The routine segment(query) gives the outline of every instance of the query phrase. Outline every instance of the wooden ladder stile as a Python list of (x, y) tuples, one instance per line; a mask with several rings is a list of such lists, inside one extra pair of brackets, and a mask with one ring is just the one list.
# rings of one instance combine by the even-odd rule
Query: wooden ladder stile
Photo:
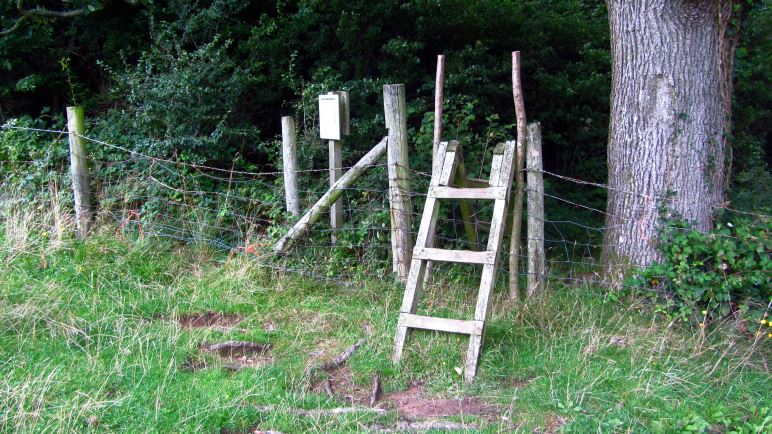
[[(400, 361), (408, 331), (412, 328), (466, 334), (470, 336), (464, 372), (465, 381), (470, 382), (474, 379), (484, 337), (485, 323), (490, 304), (506, 221), (507, 206), (514, 174), (514, 161), (516, 142), (510, 141), (497, 145), (494, 151), (490, 179), (485, 187), (457, 188), (450, 185), (461, 159), (461, 148), (457, 141), (439, 143), (437, 155), (437, 169), (432, 176), (418, 232), (398, 322), (393, 357), (394, 362)], [(483, 268), (474, 317), (471, 321), (416, 315), (418, 296), (424, 281), (427, 261), (437, 261), (480, 264)], [(434, 240), (439, 208), (438, 200), (448, 199), (495, 200), (486, 251), (449, 250), (434, 248)]]

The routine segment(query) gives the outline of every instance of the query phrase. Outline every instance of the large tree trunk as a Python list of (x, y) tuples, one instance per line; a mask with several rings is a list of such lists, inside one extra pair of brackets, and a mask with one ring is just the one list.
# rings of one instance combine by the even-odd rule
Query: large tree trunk
[(607, 0), (610, 24), (613, 67), (610, 128), (608, 149), (609, 195), (603, 258), (609, 282), (616, 287), (629, 266), (645, 266), (660, 258), (656, 241), (660, 206), (693, 223), (694, 228), (704, 231), (711, 227), (714, 210), (723, 204), (727, 148), (726, 135), (729, 129), (731, 100), (731, 75), (736, 37), (728, 36), (727, 29), (732, 2), (712, 0)]

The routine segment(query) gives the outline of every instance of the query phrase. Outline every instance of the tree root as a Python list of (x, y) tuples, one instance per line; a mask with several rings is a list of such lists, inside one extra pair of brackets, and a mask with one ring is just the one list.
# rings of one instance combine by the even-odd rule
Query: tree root
[(306, 373), (307, 382), (309, 386), (313, 383), (314, 377), (318, 371), (330, 371), (338, 368), (345, 363), (358, 348), (364, 344), (365, 340), (363, 337), (345, 350), (331, 361), (309, 368)]

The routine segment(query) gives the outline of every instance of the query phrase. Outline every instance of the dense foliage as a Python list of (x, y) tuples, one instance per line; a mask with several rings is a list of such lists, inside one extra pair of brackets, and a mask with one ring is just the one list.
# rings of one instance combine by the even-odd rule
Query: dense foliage
[[(483, 1), (471, 8), (466, 1), (310, 2), (242, 2), (161, 2), (131, 6), (110, 1), (94, 12), (68, 20), (31, 20), (0, 41), (7, 74), (1, 82), (0, 105), (5, 119), (23, 114), (37, 115), (44, 106), (59, 114), (67, 104), (84, 103), (91, 118), (109, 119), (113, 138), (161, 141), (157, 153), (186, 155), (228, 165), (229, 150), (237, 149), (258, 163), (273, 163), (264, 146), (278, 131), (279, 115), (297, 112), (307, 128), (312, 128), (315, 93), (343, 87), (352, 90), (356, 134), (350, 139), (355, 152), (367, 147), (380, 132), (380, 86), (387, 82), (405, 82), (411, 107), (410, 125), (418, 132), (426, 113), (432, 110), (434, 61), (437, 53), (447, 54), (448, 138), (468, 138), (471, 151), (487, 140), (489, 126), (498, 127), (496, 140), (512, 135), (512, 114), (509, 51), (522, 49), (527, 106), (530, 118), (542, 121), (554, 152), (548, 153), (548, 165), (601, 179), (608, 103), (609, 62), (605, 10), (601, 2), (559, 1), (545, 9), (540, 2)], [(13, 17), (13, 2), (5, 1), (6, 16)], [(213, 140), (219, 144), (213, 149), (207, 146)], [(419, 149), (427, 140), (416, 139)]]
[[(549, 170), (593, 181), (604, 181), (610, 71), (606, 10), (602, 2), (585, 0), (534, 1), (518, 2), (487, 0), (479, 2), (419, 0), (374, 2), (365, 0), (321, 2), (310, 0), (264, 2), (238, 1), (91, 2), (85, 1), (71, 3), (72, 7), (87, 7), (90, 12), (69, 19), (33, 17), (0, 38), (3, 74), (0, 83), (0, 122), (17, 116), (61, 116), (65, 104), (85, 104), (97, 135), (155, 155), (170, 156), (229, 167), (236, 151), (247, 161), (265, 166), (277, 163), (270, 142), (277, 135), (280, 115), (295, 113), (312, 138), (314, 99), (319, 92), (341, 88), (351, 89), (355, 123), (346, 158), (353, 159), (382, 134), (380, 84), (399, 81), (407, 85), (417, 167), (425, 170), (428, 159), (422, 157), (430, 144), (435, 55), (446, 54), (446, 137), (468, 142), (467, 156), (476, 162), (485, 144), (513, 135), (509, 52), (516, 48), (523, 52), (523, 74), (528, 118), (543, 122), (545, 134), (545, 166)], [(763, 1), (743, 28), (743, 44), (738, 52), (735, 168), (741, 186), (765, 172), (769, 96), (769, 38), (765, 26), (771, 19)], [(18, 17), (15, 0), (1, 1), (3, 29), (9, 29)], [(581, 198), (602, 206), (603, 194)], [(737, 191), (740, 200), (753, 201)]]

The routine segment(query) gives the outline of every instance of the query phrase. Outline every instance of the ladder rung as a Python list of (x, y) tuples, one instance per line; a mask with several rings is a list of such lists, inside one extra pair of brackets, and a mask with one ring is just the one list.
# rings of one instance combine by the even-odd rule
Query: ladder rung
[(505, 199), (506, 195), (506, 187), (465, 188), (459, 188), (439, 186), (433, 186), (429, 188), (428, 196), (441, 199), (465, 199), (488, 200)]
[(443, 318), (417, 315), (404, 312), (400, 314), (399, 326), (438, 331), (467, 334), (470, 335), (482, 335), (484, 322), (477, 320), (460, 320)]
[(467, 263), (476, 264), (493, 264), (495, 260), (495, 253), (487, 251), (480, 252), (465, 250), (451, 250), (435, 248), (421, 247), (416, 247), (413, 253), (413, 257), (417, 259), (445, 262)]

